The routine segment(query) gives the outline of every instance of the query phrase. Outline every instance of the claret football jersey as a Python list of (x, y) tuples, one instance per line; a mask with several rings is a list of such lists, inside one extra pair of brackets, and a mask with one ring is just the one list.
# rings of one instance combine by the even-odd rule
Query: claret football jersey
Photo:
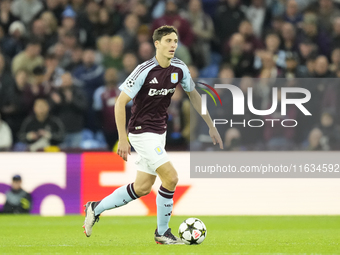
[(168, 117), (167, 110), (171, 102), (171, 98), (175, 91), (178, 84), (181, 84), (184, 91), (189, 92), (194, 90), (195, 85), (191, 78), (190, 73), (186, 65), (182, 61), (177, 58), (171, 59), (171, 64), (166, 68), (161, 67), (158, 63), (155, 57), (137, 66), (134, 70), (119, 88), (120, 90), (125, 92), (129, 97), (133, 99), (133, 105), (131, 109), (131, 117), (128, 126), (128, 131), (134, 134), (149, 132), (161, 134), (165, 132), (167, 128), (167, 123)]

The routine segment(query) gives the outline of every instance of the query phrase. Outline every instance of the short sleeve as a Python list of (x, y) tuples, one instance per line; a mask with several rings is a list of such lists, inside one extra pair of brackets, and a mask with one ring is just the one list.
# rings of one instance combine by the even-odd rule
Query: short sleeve
[(187, 66), (185, 65), (181, 68), (183, 72), (183, 79), (181, 81), (181, 85), (183, 89), (185, 92), (189, 92), (193, 91), (195, 87), (195, 83), (193, 81), (191, 77), (190, 72)]
[(135, 69), (126, 79), (119, 87), (119, 89), (127, 94), (131, 99), (135, 97), (141, 88), (145, 81), (145, 79), (148, 73), (152, 66), (138, 65)]

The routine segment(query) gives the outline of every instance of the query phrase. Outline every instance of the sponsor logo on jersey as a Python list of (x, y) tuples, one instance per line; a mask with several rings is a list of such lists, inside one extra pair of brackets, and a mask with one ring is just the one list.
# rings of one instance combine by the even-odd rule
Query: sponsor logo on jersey
[(150, 89), (148, 95), (151, 96), (162, 95), (166, 95), (170, 93), (174, 93), (175, 92), (175, 88), (171, 88), (173, 89), (159, 89), (161, 90), (154, 89)]
[(171, 73), (171, 82), (173, 83), (177, 83), (178, 81), (178, 73)]
[(152, 84), (158, 84), (158, 81), (155, 76), (149, 83)]

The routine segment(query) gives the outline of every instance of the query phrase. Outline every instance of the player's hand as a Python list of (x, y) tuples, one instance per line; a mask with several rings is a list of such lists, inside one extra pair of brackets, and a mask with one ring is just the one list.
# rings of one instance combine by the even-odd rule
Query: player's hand
[(119, 140), (118, 145), (117, 154), (121, 157), (126, 161), (127, 161), (127, 158), (128, 154), (131, 155), (131, 147), (127, 139), (123, 139), (125, 140)]
[(220, 146), (220, 149), (223, 149), (223, 143), (219, 133), (217, 129), (215, 128), (217, 127), (213, 127), (209, 129), (209, 134), (212, 139), (214, 145), (216, 145), (217, 142)]

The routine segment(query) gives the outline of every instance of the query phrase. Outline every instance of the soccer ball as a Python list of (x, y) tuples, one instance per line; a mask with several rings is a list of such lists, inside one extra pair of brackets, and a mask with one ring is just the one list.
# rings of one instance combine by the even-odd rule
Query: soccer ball
[(195, 244), (199, 244), (203, 242), (207, 234), (207, 232), (205, 224), (200, 220), (196, 218), (187, 218), (179, 227), (179, 236), (184, 243), (190, 245)]

